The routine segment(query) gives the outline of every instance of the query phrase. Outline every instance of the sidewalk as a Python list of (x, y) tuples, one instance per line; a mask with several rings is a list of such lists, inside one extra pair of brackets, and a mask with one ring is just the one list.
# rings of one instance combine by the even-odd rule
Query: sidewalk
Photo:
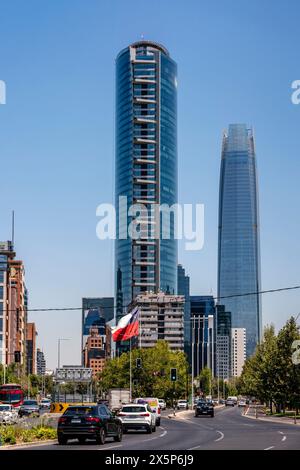
[(246, 413), (241, 416), (243, 416), (247, 418), (254, 419), (260, 421), (267, 421), (277, 423), (282, 423), (286, 424), (295, 425), (294, 426), (300, 423), (299, 419), (296, 420), (296, 424), (294, 421), (294, 417), (293, 416), (287, 417), (274, 417), (266, 415), (259, 409), (258, 410), (257, 416), (256, 418), (255, 412), (255, 408), (253, 407), (249, 407), (246, 412)]

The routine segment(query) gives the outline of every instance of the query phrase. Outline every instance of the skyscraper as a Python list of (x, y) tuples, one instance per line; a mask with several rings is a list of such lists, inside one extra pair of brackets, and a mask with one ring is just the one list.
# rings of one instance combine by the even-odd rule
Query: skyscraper
[[(246, 328), (246, 348), (247, 356), (252, 355), (261, 336), (261, 300), (259, 294), (243, 296), (237, 295), (261, 291), (260, 270), (259, 217), (257, 172), (253, 132), (244, 124), (231, 124), (223, 137), (223, 141), (220, 180), (219, 209), (219, 235), (218, 258), (218, 296), (221, 302), (232, 315), (232, 328)], [(237, 296), (230, 298), (223, 298), (228, 296)]]
[[(131, 45), (120, 52), (116, 60), (116, 177), (115, 187), (117, 222), (117, 234), (115, 248), (115, 266), (117, 318), (123, 315), (127, 305), (140, 293), (163, 291), (170, 294), (177, 294), (177, 242), (174, 238), (174, 219), (171, 220), (170, 239), (164, 239), (161, 218), (155, 220), (150, 211), (155, 204), (166, 204), (170, 206), (177, 202), (177, 66), (164, 46), (153, 42), (142, 40)], [(138, 239), (128, 237), (128, 229), (135, 216), (128, 213), (128, 208), (134, 204), (143, 206), (149, 215), (144, 218), (145, 224)], [(122, 216), (125, 224), (120, 222)]]
[(188, 356), (189, 364), (191, 361), (191, 330), (190, 319), (191, 313), (190, 290), (190, 279), (188, 275), (186, 275), (185, 270), (182, 265), (179, 264), (177, 268), (178, 294), (183, 295), (185, 299), (184, 310), (184, 351)]

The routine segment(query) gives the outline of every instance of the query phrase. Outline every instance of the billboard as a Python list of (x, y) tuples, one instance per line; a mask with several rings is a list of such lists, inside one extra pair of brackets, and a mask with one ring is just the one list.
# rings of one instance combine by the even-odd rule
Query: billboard
[(90, 368), (86, 368), (78, 366), (79, 367), (65, 367), (57, 369), (56, 370), (55, 378), (57, 382), (90, 382), (92, 379), (92, 369)]

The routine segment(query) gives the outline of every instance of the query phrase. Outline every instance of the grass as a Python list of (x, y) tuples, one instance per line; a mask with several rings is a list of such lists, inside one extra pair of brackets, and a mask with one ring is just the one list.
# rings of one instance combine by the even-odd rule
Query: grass
[(19, 426), (13, 426), (11, 425), (7, 426), (0, 426), (0, 445), (6, 445), (31, 442), (53, 439), (56, 439), (57, 435), (56, 430), (50, 427), (46, 426), (37, 426), (30, 429), (23, 428)]

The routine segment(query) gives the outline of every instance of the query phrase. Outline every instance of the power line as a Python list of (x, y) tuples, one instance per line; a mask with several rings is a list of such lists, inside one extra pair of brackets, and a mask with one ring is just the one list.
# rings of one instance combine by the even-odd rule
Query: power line
[[(260, 295), (269, 293), (273, 293), (300, 289), (300, 284), (299, 286), (295, 286), (266, 290), (233, 295), (223, 296), (212, 297), (213, 300), (217, 300), (234, 298), (243, 297), (254, 295)], [(82, 311), (84, 307), (74, 307), (52, 308), (43, 308), (27, 309), (26, 312), (37, 312), (60, 311)], [(107, 306), (89, 307), (85, 310), (91, 310), (99, 308), (103, 308), (104, 310), (120, 308), (128, 308), (128, 305), (122, 305), (118, 306), (115, 305), (111, 306)], [(208, 296), (198, 296), (201, 297), (210, 297)], [(16, 311), (14, 309), (7, 311)], [(178, 296), (181, 294), (175, 294)], [(164, 295), (169, 295), (168, 293)]]

